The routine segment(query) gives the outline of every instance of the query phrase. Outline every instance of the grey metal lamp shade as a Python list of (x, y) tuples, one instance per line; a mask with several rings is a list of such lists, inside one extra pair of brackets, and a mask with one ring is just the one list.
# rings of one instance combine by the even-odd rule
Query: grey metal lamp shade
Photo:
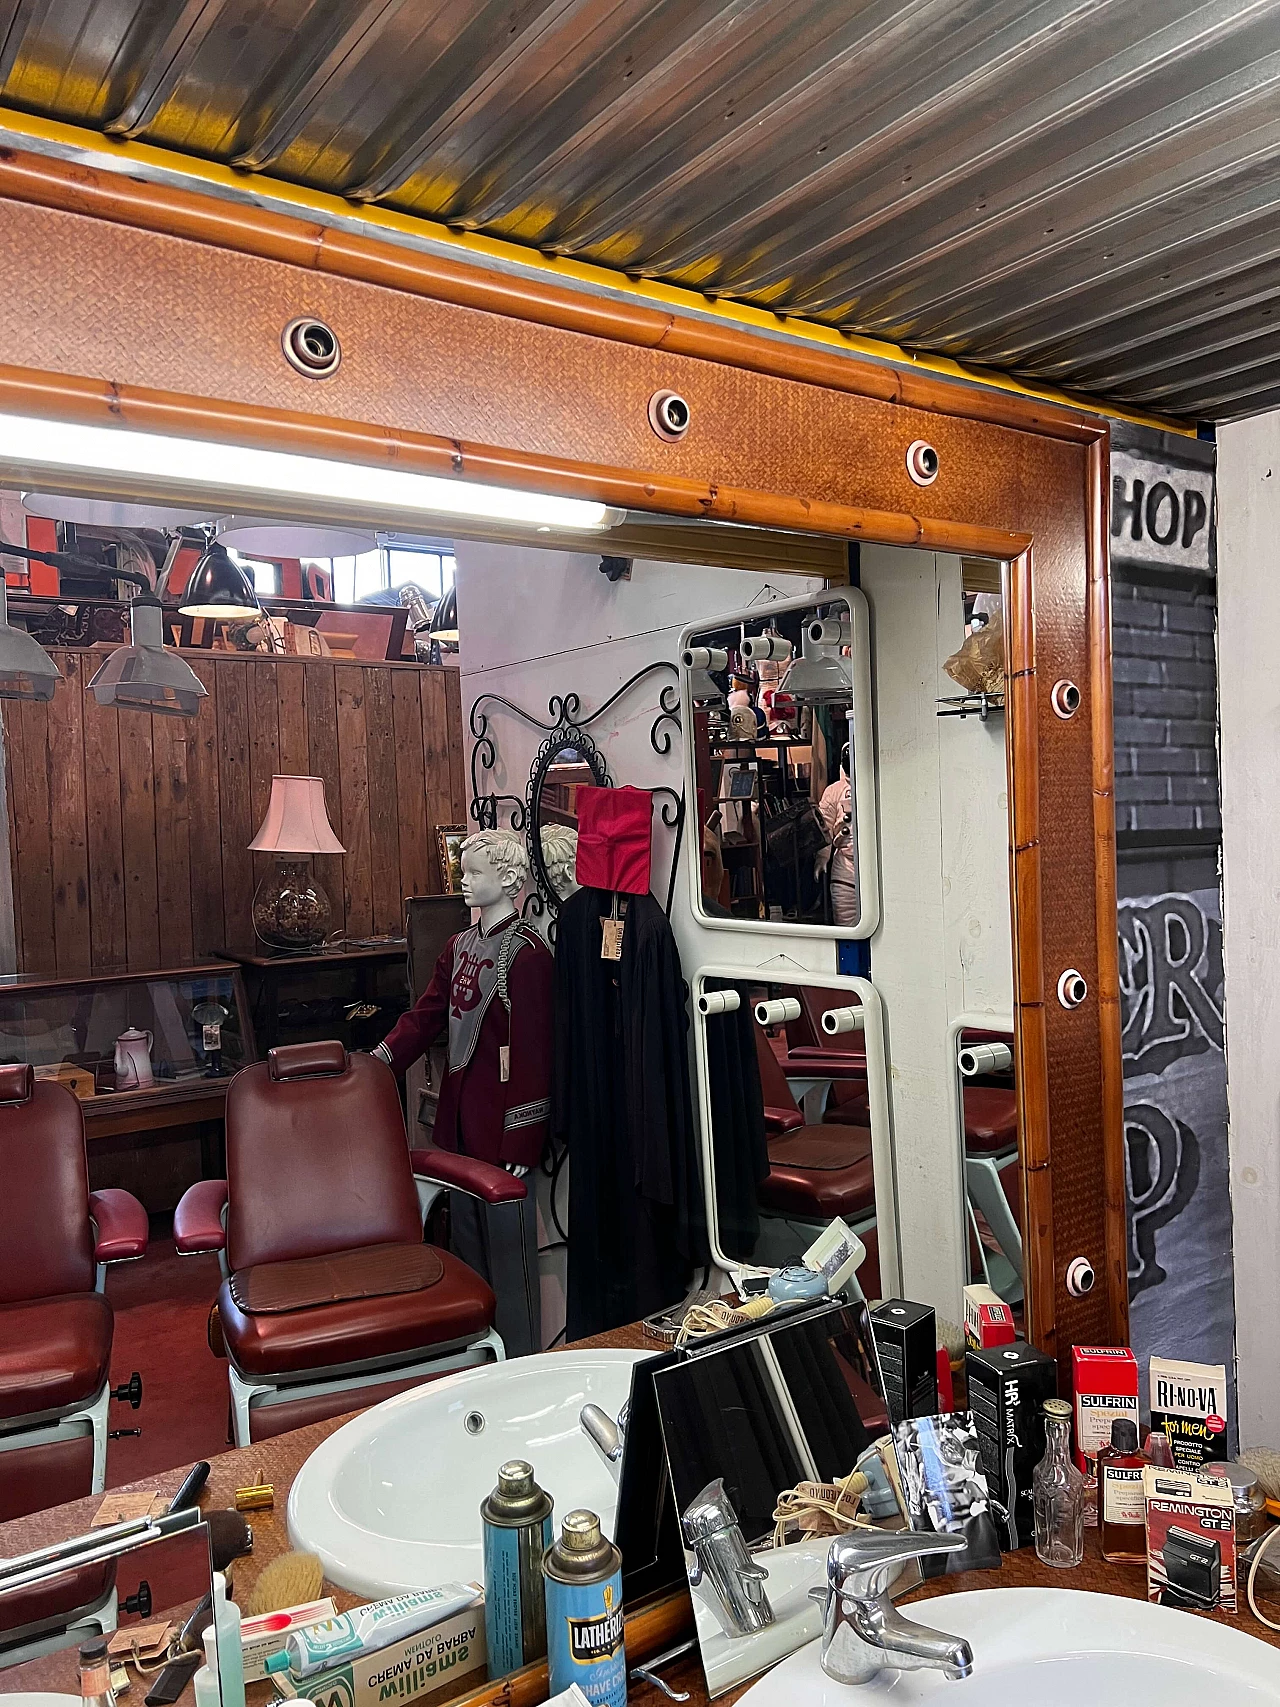
[(53, 660), (32, 636), (23, 630), (10, 627), (8, 620), (7, 593), (2, 569), (0, 572), (0, 698), (7, 699), (45, 701), (53, 697), (60, 674)]
[(457, 611), (456, 590), (452, 585), (439, 601), (431, 620), (429, 631), (430, 637), (442, 645), (458, 646), (459, 641), (459, 631)]
[(837, 654), (833, 656), (824, 645), (813, 643), (806, 637), (804, 654), (793, 662), (782, 684), (784, 690), (792, 695), (798, 703), (811, 705), (849, 703), (853, 696), (852, 672), (848, 661)]
[(186, 615), (217, 619), (251, 618), (260, 615), (261, 606), (250, 574), (232, 559), (224, 545), (213, 541), (201, 556), (179, 600), (179, 610)]
[(696, 703), (717, 703), (724, 704), (726, 700), (725, 692), (705, 668), (695, 667), (689, 671), (689, 683), (691, 699)]
[(163, 607), (157, 598), (141, 596), (130, 605), (131, 645), (116, 648), (106, 658), (89, 684), (99, 705), (144, 711), (154, 714), (192, 717), (198, 713), (200, 699), (208, 692), (186, 661), (163, 645)]

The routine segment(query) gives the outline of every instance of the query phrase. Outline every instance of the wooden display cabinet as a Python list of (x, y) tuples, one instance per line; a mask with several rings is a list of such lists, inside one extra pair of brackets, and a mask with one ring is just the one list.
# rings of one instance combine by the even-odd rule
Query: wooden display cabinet
[[(30, 1062), (38, 1078), (59, 1080), (79, 1097), (85, 1121), (92, 1184), (125, 1184), (154, 1211), (172, 1207), (184, 1185), (220, 1166), (220, 1138), (227, 1084), (239, 1067), (256, 1058), (255, 1040), (239, 967), (224, 961), (203, 961), (143, 971), (117, 971), (62, 978), (23, 974), (0, 977), (0, 1063)], [(116, 1039), (129, 1028), (151, 1032), (152, 1085), (139, 1088), (116, 1088), (115, 1061)], [(201, 1008), (203, 1003), (215, 1004), (226, 1012), (216, 1032), (221, 1048), (214, 1052)]]

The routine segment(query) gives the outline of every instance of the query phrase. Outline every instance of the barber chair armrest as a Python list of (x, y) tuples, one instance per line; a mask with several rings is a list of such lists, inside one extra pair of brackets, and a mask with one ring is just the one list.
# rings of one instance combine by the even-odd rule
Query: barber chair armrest
[(142, 1204), (129, 1192), (119, 1188), (106, 1188), (90, 1194), (90, 1215), (94, 1228), (94, 1253), (96, 1263), (102, 1264), (141, 1258), (146, 1252), (149, 1235), (148, 1215)]
[(764, 1111), (764, 1123), (767, 1136), (777, 1136), (798, 1129), (805, 1124), (803, 1114), (797, 1109), (765, 1106)]
[(526, 1182), (496, 1165), (468, 1156), (436, 1148), (411, 1150), (411, 1161), (415, 1176), (428, 1182), (470, 1195), (489, 1205), (523, 1201), (529, 1195)]
[(851, 1080), (864, 1082), (867, 1077), (866, 1053), (864, 1044), (847, 1051), (819, 1047), (801, 1046), (789, 1050), (781, 1062), (785, 1076), (791, 1078), (824, 1078), (840, 1082)]
[(190, 1187), (183, 1195), (174, 1213), (174, 1240), (177, 1254), (184, 1255), (221, 1251), (225, 1245), (225, 1232), (222, 1216), (227, 1200), (227, 1182), (223, 1180), (202, 1180)]

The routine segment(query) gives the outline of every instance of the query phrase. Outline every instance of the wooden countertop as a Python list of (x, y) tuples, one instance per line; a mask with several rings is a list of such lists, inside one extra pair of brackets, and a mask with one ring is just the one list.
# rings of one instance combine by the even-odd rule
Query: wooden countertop
[[(286, 1514), (289, 1489), (304, 1461), (355, 1412), (214, 1457), (200, 1506), (206, 1510), (230, 1507), (236, 1488), (254, 1480), (259, 1470), (275, 1487), (275, 1509), (248, 1514), (254, 1533), (254, 1553), (233, 1565), (233, 1589), (242, 1605), (261, 1569), (288, 1549)], [(1099, 1557), (1097, 1531), (1087, 1531), (1084, 1563), (1075, 1570), (1056, 1570), (1041, 1564), (1031, 1546), (1005, 1556), (999, 1572), (976, 1572), (930, 1580), (901, 1601), (904, 1608), (953, 1592), (991, 1587), (1037, 1586), (1146, 1597), (1145, 1574), (1140, 1568), (1108, 1564)], [(633, 1664), (660, 1653), (693, 1635), (692, 1609), (684, 1592), (628, 1613), (628, 1651)], [(89, 1497), (0, 1525), (0, 1557), (9, 1556), (85, 1531), (100, 1503), (100, 1496)], [(546, 1698), (546, 1667), (531, 1667), (498, 1685), (483, 1685), (456, 1700), (456, 1707), (527, 1707)], [(1, 1688), (77, 1691), (74, 1648), (11, 1672)], [(707, 1707), (708, 1700), (700, 1661), (695, 1651), (662, 1668), (661, 1675), (674, 1689), (690, 1691), (690, 1707)], [(1241, 1583), (1239, 1613), (1185, 1613), (1189, 1618), (1210, 1617), (1280, 1647), (1280, 1633), (1269, 1631), (1248, 1610)], [(635, 1327), (578, 1342), (579, 1347), (649, 1347)], [(182, 1483), (189, 1465), (132, 1485), (171, 1496)], [(636, 1707), (668, 1707), (664, 1695), (646, 1683), (632, 1683), (629, 1698)], [(1267, 1613), (1280, 1621), (1280, 1591), (1259, 1596)], [(327, 1588), (342, 1609), (360, 1599), (338, 1588)], [(746, 1684), (716, 1699), (729, 1707), (750, 1687)], [(135, 1684), (124, 1707), (140, 1707), (143, 1692)], [(265, 1685), (251, 1687), (250, 1702), (268, 1699)], [(939, 1609), (936, 1620), (945, 1626), (945, 1614)]]

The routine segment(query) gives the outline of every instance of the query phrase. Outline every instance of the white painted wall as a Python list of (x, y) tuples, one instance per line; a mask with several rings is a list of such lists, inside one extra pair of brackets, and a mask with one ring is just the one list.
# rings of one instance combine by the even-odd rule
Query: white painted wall
[(948, 1027), (962, 1015), (1008, 1016), (1013, 1008), (1004, 719), (938, 718), (937, 699), (959, 691), (941, 664), (964, 640), (960, 560), (927, 552), (875, 547), (861, 552), (861, 585), (871, 607), (882, 884), (882, 922), (872, 941), (872, 979), (884, 999), (890, 1050), (893, 1122), (905, 1296), (931, 1304), (951, 1322), (960, 1322), (964, 1243), (959, 1211), (961, 1155), (955, 1116), (956, 1072)]
[(1280, 1020), (1280, 830), (1276, 812), (1280, 788), (1280, 566), (1280, 412), (1221, 427), (1218, 433), (1218, 626), (1224, 885), (1224, 942), (1229, 1131), (1237, 1323), (1237, 1389), (1241, 1446), (1280, 1444)]

